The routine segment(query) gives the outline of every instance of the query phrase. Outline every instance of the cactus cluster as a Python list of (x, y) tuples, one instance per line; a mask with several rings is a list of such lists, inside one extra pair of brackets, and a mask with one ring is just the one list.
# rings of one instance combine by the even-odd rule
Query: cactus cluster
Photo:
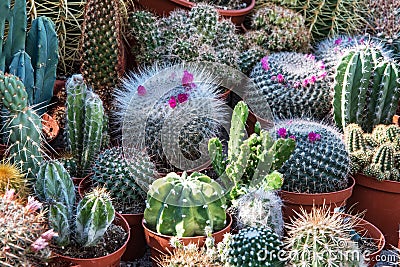
[(310, 34), (305, 26), (305, 22), (303, 16), (290, 9), (270, 3), (269, 3), (256, 11), (252, 18), (252, 30), (247, 32), (245, 36), (247, 42), (253, 45), (259, 46), (269, 51), (307, 51), (310, 41)]
[(67, 107), (66, 126), (68, 149), (73, 156), (77, 164), (77, 169), (72, 171), (72, 175), (77, 175), (81, 177), (89, 170), (94, 159), (100, 151), (103, 137), (103, 130), (105, 115), (102, 102), (98, 95), (89, 90), (83, 79), (82, 75), (76, 74), (71, 77), (66, 84), (67, 96), (66, 109)]
[(374, 177), (379, 180), (389, 180), (400, 181), (400, 128), (396, 125), (385, 125), (381, 124), (376, 126), (373, 130), (371, 134), (365, 133), (359, 125), (355, 124), (348, 124), (344, 130), (346, 145), (350, 153), (351, 163), (351, 172), (354, 173), (360, 172), (368, 176)]
[(326, 76), (325, 66), (323, 61), (317, 61), (314, 55), (310, 54), (304, 54), (293, 52), (279, 52), (263, 57), (253, 70), (250, 76), (255, 84), (261, 89), (250, 91), (246, 97), (246, 100), (251, 106), (268, 104), (276, 117), (283, 118), (300, 117), (305, 115), (323, 119), (331, 109), (332, 96), (330, 92), (329, 80)]
[(228, 145), (228, 155), (223, 155), (222, 142), (217, 138), (213, 138), (209, 140), (208, 148), (213, 167), (217, 174), (222, 177), (226, 176), (232, 184), (232, 188), (230, 188), (230, 198), (235, 199), (241, 195), (245, 194), (249, 188), (256, 186), (260, 182), (265, 185), (268, 181), (270, 171), (279, 169), (290, 156), (295, 147), (295, 142), (292, 138), (281, 139), (274, 141), (268, 132), (257, 127), (254, 133), (246, 139), (244, 138), (246, 133), (245, 126), (249, 111), (247, 105), (242, 101), (235, 106), (231, 122), (230, 137)]
[(147, 205), (144, 214), (144, 221), (149, 228), (161, 234), (183, 237), (205, 235), (205, 231), (206, 227), (211, 227), (212, 232), (222, 230), (226, 225), (226, 205), (223, 187), (209, 177), (196, 171), (189, 176), (185, 171), (181, 176), (175, 173), (170, 173), (165, 176), (154, 181), (150, 187), (147, 197)]
[(88, 0), (86, 4), (82, 29), (82, 35), (80, 47), (81, 61), (82, 61), (81, 72), (87, 84), (92, 87), (95, 93), (99, 95), (104, 104), (106, 111), (112, 108), (112, 99), (114, 87), (116, 87), (125, 70), (124, 48), (122, 35), (120, 7), (118, 0), (108, 0), (102, 1)]
[(291, 157), (283, 165), (279, 171), (284, 175), (283, 189), (290, 192), (311, 193), (325, 193), (339, 191), (348, 187), (348, 176), (350, 160), (348, 152), (343, 141), (340, 133), (332, 127), (315, 122), (299, 119), (294, 120), (288, 120), (279, 122), (276, 126), (279, 136), (283, 132), (296, 139), (296, 147)]
[(244, 266), (264, 267), (265, 266), (284, 266), (284, 263), (280, 261), (278, 257), (283, 244), (276, 233), (267, 227), (262, 226), (260, 227), (251, 227), (245, 228), (239, 231), (238, 234), (233, 235), (230, 243), (229, 256), (228, 260), (229, 266), (235, 267)]
[[(0, 42), (0, 71), (9, 73), (19, 77), (23, 83), (28, 94), (28, 101), (29, 105), (36, 106), (37, 111), (42, 114), (47, 104), (49, 104), (53, 94), (53, 88), (56, 78), (56, 70), (58, 62), (58, 41), (53, 22), (48, 18), (43, 16), (33, 20), (29, 31), (27, 34), (27, 10), (26, 1), (22, 0), (15, 0), (12, 6), (11, 0), (7, 0), (1, 4), (0, 23), (0, 35), (3, 36)], [(5, 26), (7, 21), (9, 28), (7, 33)]]
[(14, 164), (12, 164), (3, 160), (4, 161), (0, 163), (0, 195), (2, 195), (8, 190), (14, 189), (18, 196), (19, 196), (23, 198), (27, 196), (28, 192), (27, 181), (24, 176), (20, 171), (18, 167)]
[(16, 164), (21, 170), (25, 174), (30, 178), (34, 177), (38, 170), (43, 157), (40, 145), (41, 141), (41, 130), (42, 126), (40, 117), (28, 106), (28, 95), (22, 82), (18, 77), (0, 72), (0, 92), (1, 102), (9, 114), (4, 126), (5, 131), (4, 135), (9, 146), (8, 151), (11, 163)]
[(291, 221), (291, 223), (286, 225), (288, 232), (288, 237), (284, 240), (285, 247), (289, 254), (289, 266), (297, 267), (325, 266), (343, 266), (354, 267), (365, 266), (364, 261), (363, 254), (356, 242), (352, 240), (354, 233), (354, 226), (357, 222), (351, 219), (349, 220), (340, 213), (332, 213), (328, 208), (324, 207), (318, 208), (314, 207), (308, 214), (304, 209), (298, 214), (299, 216)]
[(28, 202), (25, 204), (20, 203), (16, 198), (14, 189), (3, 192), (5, 193), (0, 196), (0, 223), (1, 227), (0, 236), (0, 265), (6, 267), (41, 266), (50, 255), (50, 251), (48, 245), (55, 234), (52, 230), (47, 231), (46, 217), (43, 212), (38, 211), (42, 204), (37, 201), (32, 197), (28, 197)]
[(143, 207), (146, 197), (146, 192), (149, 186), (156, 178), (157, 173), (154, 164), (145, 152), (137, 150), (131, 151), (126, 155), (121, 147), (112, 147), (101, 152), (96, 159), (92, 167), (93, 174), (92, 179), (96, 185), (104, 186), (109, 192), (115, 206), (119, 206), (124, 210), (135, 204), (139, 205), (143, 202)]
[(242, 0), (205, 0), (207, 1), (201, 0), (195, 0), (192, 2), (197, 3), (207, 3), (207, 4), (215, 6), (217, 8), (225, 10), (233, 10), (246, 8), (247, 4)]
[(338, 127), (343, 128), (350, 123), (358, 123), (365, 131), (370, 132), (374, 126), (382, 123), (387, 124), (391, 123), (392, 118), (397, 109), (398, 102), (400, 98), (400, 88), (399, 71), (396, 63), (388, 58), (384, 57), (383, 52), (377, 47), (368, 43), (366, 44), (357, 46), (347, 52), (342, 58), (338, 64), (335, 76), (333, 105), (334, 119)]
[(215, 8), (206, 4), (197, 4), (188, 13), (182, 10), (172, 12), (168, 17), (162, 18), (155, 17), (152, 13), (145, 11), (137, 11), (131, 14), (130, 19), (130, 24), (132, 31), (132, 35), (135, 37), (139, 47), (134, 48), (134, 53), (137, 57), (139, 61), (145, 64), (151, 64), (157, 61), (168, 61), (172, 62), (193, 61), (203, 61), (218, 62), (226, 64), (230, 66), (236, 66), (239, 53), (243, 47), (242, 39), (239, 35), (235, 33), (235, 26), (228, 20), (219, 20), (219, 14)]

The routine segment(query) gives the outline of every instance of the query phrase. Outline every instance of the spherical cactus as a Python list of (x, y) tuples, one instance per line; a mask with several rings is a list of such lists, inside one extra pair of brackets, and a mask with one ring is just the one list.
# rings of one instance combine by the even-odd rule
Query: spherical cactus
[[(391, 180), (391, 172), (394, 168), (394, 155), (395, 151), (393, 145), (389, 143), (385, 143), (380, 146), (376, 151), (372, 159), (371, 165), (367, 166), (363, 173), (367, 174), (367, 175), (376, 177), (379, 180)], [(397, 181), (397, 176), (396, 179)]]
[(242, 52), (239, 57), (238, 62), (239, 67), (241, 71), (247, 75), (249, 75), (252, 70), (257, 63), (266, 55), (266, 50), (258, 46), (254, 46)]
[(151, 185), (147, 198), (147, 205), (144, 214), (144, 220), (149, 228), (162, 234), (183, 237), (201, 235), (205, 235), (205, 229), (208, 225), (214, 231), (218, 231), (224, 228), (226, 224), (225, 200), (223, 188), (216, 182), (204, 174), (194, 172), (189, 177), (185, 171), (181, 176), (175, 173), (169, 173), (166, 177), (158, 179)]
[(27, 181), (24, 176), (20, 171), (15, 164), (13, 164), (9, 163), (4, 161), (0, 163), (0, 195), (2, 195), (8, 190), (14, 189), (20, 197), (26, 197), (28, 193), (27, 182)]
[[(299, 213), (299, 217), (294, 219), (287, 226), (288, 232), (288, 236), (285, 241), (285, 247), (288, 252), (289, 258), (289, 266), (297, 267), (325, 266), (343, 266), (354, 267), (365, 266), (363, 262), (362, 252), (355, 241), (352, 240), (353, 227), (355, 223), (352, 219), (348, 220), (340, 213), (331, 213), (328, 208), (313, 208), (309, 214), (303, 210)], [(349, 252), (352, 255), (349, 258)]]
[[(141, 206), (140, 204), (145, 202), (146, 196), (146, 192), (143, 190), (148, 187), (156, 178), (156, 172), (154, 164), (146, 153), (138, 150), (130, 151), (126, 156), (121, 147), (113, 147), (102, 152), (98, 155), (92, 167), (93, 174), (92, 179), (96, 185), (105, 186), (109, 192), (112, 199), (113, 199), (114, 205), (119, 206), (124, 210), (135, 204)], [(144, 185), (143, 188), (139, 185)]]
[(263, 104), (261, 101), (268, 103), (275, 115), (282, 118), (297, 117), (304, 115), (311, 115), (318, 118), (324, 118), (331, 108), (332, 95), (330, 94), (329, 84), (324, 67), (324, 63), (320, 61), (316, 61), (314, 56), (291, 52), (281, 52), (272, 54), (263, 58), (255, 67), (250, 76), (254, 82), (261, 89), (262, 94), (252, 93), (246, 96), (247, 101), (251, 107), (255, 103)]
[(230, 244), (229, 256), (228, 261), (230, 265), (234, 267), (245, 266), (253, 267), (276, 266), (283, 266), (283, 262), (279, 262), (278, 255), (282, 245), (278, 235), (266, 226), (262, 227), (251, 227), (242, 229), (236, 234), (232, 236), (232, 240)]
[(340, 133), (332, 127), (315, 122), (299, 119), (297, 120), (283, 121), (277, 124), (276, 128), (280, 129), (282, 128), (286, 129), (288, 135), (296, 139), (296, 147), (291, 157), (283, 165), (279, 171), (284, 175), (284, 183), (282, 188), (287, 191), (305, 193), (322, 193), (333, 192), (345, 189), (348, 185), (348, 176), (350, 160), (348, 152), (343, 141)]

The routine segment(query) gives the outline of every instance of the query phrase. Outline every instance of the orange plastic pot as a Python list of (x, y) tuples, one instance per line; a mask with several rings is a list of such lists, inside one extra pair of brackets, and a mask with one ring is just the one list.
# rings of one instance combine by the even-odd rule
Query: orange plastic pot
[(77, 265), (73, 266), (80, 267), (119, 267), (121, 258), (125, 251), (127, 245), (130, 238), (130, 229), (127, 221), (119, 214), (117, 212), (113, 223), (116, 225), (121, 226), (128, 234), (127, 240), (121, 248), (114, 252), (108, 255), (102, 257), (94, 258), (83, 259), (75, 258), (70, 257), (61, 255), (58, 256), (59, 259), (65, 262), (69, 262)]
[[(171, 236), (160, 234), (148, 229), (143, 219), (142, 224), (144, 231), (145, 237), (147, 244), (150, 248), (152, 261), (153, 261), (153, 266), (157, 267), (156, 261), (164, 255), (168, 255), (174, 250), (170, 243)], [(221, 230), (212, 234), (212, 236), (216, 244), (222, 241), (225, 234), (230, 232), (232, 221), (231, 215), (227, 212), (227, 226)], [(185, 237), (179, 238), (184, 245), (197, 244), (200, 248), (205, 244), (206, 236), (197, 236), (193, 237)]]
[(347, 201), (352, 194), (355, 183), (354, 178), (350, 177), (349, 180), (349, 187), (343, 190), (329, 193), (310, 194), (306, 193), (298, 193), (281, 190), (280, 189), (279, 194), (283, 202), (283, 217), (286, 222), (290, 222), (290, 218), (294, 218), (298, 215), (295, 213), (301, 213), (301, 206), (305, 211), (310, 212), (313, 207), (321, 207), (324, 205), (330, 207), (331, 211), (334, 211), (345, 206)]
[(378, 227), (384, 235), (387, 243), (396, 247), (399, 241), (400, 209), (400, 182), (392, 181), (379, 181), (375, 178), (366, 176), (362, 174), (356, 174), (354, 176), (356, 183), (351, 197), (348, 201), (350, 207), (356, 212), (361, 212), (365, 211), (365, 219), (369, 221)]
[[(182, 0), (160, 0), (156, 1), (152, 0), (138, 0), (138, 4), (160, 16), (169, 15), (172, 10), (179, 9), (183, 9), (190, 10), (196, 4), (190, 1)], [(235, 25), (239, 26), (244, 22), (245, 16), (251, 12), (255, 5), (255, 0), (244, 0), (243, 2), (247, 4), (247, 7), (242, 9), (236, 10), (231, 10), (217, 9), (219, 14), (224, 17), (231, 20)]]

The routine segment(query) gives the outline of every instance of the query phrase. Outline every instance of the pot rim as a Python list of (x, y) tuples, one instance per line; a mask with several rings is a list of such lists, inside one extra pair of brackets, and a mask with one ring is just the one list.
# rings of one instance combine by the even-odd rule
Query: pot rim
[(373, 177), (367, 176), (361, 173), (356, 173), (354, 176), (357, 185), (363, 186), (369, 188), (379, 191), (381, 191), (391, 193), (400, 194), (400, 182), (397, 181), (387, 180), (380, 181)]

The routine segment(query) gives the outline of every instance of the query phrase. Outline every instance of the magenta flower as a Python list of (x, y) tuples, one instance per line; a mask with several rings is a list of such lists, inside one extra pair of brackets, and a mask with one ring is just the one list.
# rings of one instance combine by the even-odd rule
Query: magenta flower
[(40, 237), (31, 245), (33, 251), (39, 251), (47, 247), (49, 243), (44, 239), (45, 238)]
[(277, 131), (278, 136), (282, 138), (285, 138), (287, 136), (287, 132), (286, 128), (279, 128)]
[(44, 240), (49, 241), (54, 237), (57, 237), (58, 235), (59, 234), (53, 231), (55, 230), (51, 229), (47, 231), (40, 236), (44, 239)]
[(270, 69), (268, 61), (268, 56), (266, 56), (261, 59), (262, 68), (266, 71), (268, 71)]
[(339, 37), (339, 38), (335, 40), (334, 44), (336, 45), (340, 45), (342, 41), (342, 38)]
[(184, 94), (178, 94), (177, 98), (179, 103), (182, 103), (188, 100), (189, 95), (186, 93), (182, 93)]
[(173, 96), (171, 96), (168, 102), (170, 107), (173, 108), (175, 108), (177, 104), (176, 98)]
[(316, 82), (317, 78), (314, 74), (312, 77), (311, 75), (311, 79), (310, 77), (309, 81), (312, 85), (313, 84)]
[(296, 81), (293, 85), (294, 88), (296, 88), (300, 87), (300, 82), (298, 81)]
[(318, 78), (322, 79), (326, 77), (327, 73), (326, 71), (324, 72), (319, 73)]
[(182, 85), (189, 85), (193, 82), (194, 78), (193, 74), (192, 74), (186, 70), (184, 70), (184, 74), (182, 78)]
[(309, 141), (313, 143), (313, 142), (318, 141), (321, 139), (321, 135), (316, 133), (312, 131), (312, 132), (309, 133), (308, 136)]
[(309, 84), (309, 80), (308, 79), (304, 79), (302, 82), (302, 86), (305, 87)]
[(139, 85), (137, 89), (138, 95), (140, 96), (144, 96), (147, 92), (147, 91), (144, 86), (140, 85)]
[(326, 67), (323, 61), (318, 61), (319, 68), (321, 69), (325, 69)]
[(28, 198), (28, 202), (25, 207), (25, 213), (32, 213), (36, 211), (42, 207), (42, 203), (41, 203), (33, 198), (35, 197), (29, 196)]
[(284, 76), (282, 74), (278, 74), (276, 78), (279, 83), (283, 83), (284, 81)]
[(291, 135), (288, 137), (294, 140), (296, 140), (296, 137), (293, 135)]

